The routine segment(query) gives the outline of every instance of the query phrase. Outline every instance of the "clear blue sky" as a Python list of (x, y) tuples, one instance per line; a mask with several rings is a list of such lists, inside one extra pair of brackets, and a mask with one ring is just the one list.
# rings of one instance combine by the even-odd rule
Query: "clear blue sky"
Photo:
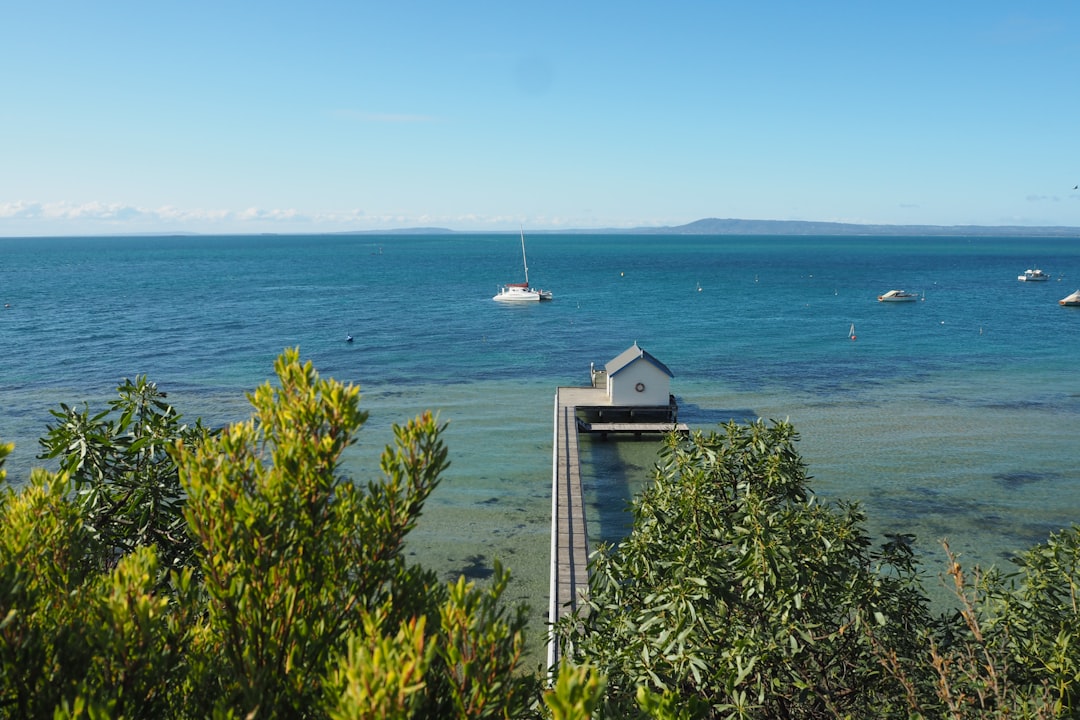
[(1080, 5), (1075, 0), (954, 2), (541, 2), (228, 2), (64, 1), (6, 2), (0, 20), (0, 236), (128, 232), (321, 232), (435, 226), (466, 231), (678, 225), (705, 217), (944, 225), (1080, 225), (1080, 93)]

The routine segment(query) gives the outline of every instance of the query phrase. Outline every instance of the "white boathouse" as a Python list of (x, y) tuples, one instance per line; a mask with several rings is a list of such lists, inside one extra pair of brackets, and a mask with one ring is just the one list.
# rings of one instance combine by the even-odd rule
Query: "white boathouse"
[(667, 366), (635, 343), (631, 347), (621, 353), (605, 365), (607, 399), (612, 406), (661, 406), (665, 407), (669, 405), (671, 396), (670, 385), (673, 374)]

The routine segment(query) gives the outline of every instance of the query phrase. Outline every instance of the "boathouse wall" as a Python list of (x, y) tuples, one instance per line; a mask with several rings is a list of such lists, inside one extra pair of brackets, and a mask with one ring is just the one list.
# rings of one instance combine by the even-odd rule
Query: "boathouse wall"
[(668, 376), (647, 362), (640, 361), (626, 367), (614, 377), (608, 376), (608, 395), (613, 406), (665, 406), (669, 405), (670, 387), (670, 380)]
[(673, 376), (671, 372), (664, 364), (635, 344), (622, 353), (606, 365), (607, 398), (613, 406), (668, 406), (670, 398), (670, 381)]

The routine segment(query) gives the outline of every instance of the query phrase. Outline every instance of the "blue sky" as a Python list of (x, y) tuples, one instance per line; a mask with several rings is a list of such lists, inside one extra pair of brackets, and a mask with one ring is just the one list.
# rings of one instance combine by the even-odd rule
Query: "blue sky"
[(7, 3), (0, 26), (0, 236), (162, 232), (328, 232), (434, 226), (470, 231), (678, 225), (707, 217), (895, 224), (1080, 226), (1080, 93), (1080, 7), (1075, 0), (877, 3), (855, 2), (424, 2), (58, 2)]

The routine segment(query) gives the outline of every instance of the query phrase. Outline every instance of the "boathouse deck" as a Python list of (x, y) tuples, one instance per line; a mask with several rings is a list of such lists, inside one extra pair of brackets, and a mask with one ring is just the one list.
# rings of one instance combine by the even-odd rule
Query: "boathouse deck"
[[(579, 432), (614, 433), (666, 433), (673, 430), (688, 432), (687, 426), (676, 422), (677, 407), (672, 396), (669, 408), (612, 406), (602, 385), (597, 389), (594, 376), (594, 387), (559, 387), (556, 392), (554, 414), (551, 556), (549, 607), (549, 622), (553, 623), (577, 609), (587, 598), (589, 545), (581, 480), (578, 436)], [(556, 669), (560, 658), (560, 651), (552, 636), (548, 644), (548, 668)]]

